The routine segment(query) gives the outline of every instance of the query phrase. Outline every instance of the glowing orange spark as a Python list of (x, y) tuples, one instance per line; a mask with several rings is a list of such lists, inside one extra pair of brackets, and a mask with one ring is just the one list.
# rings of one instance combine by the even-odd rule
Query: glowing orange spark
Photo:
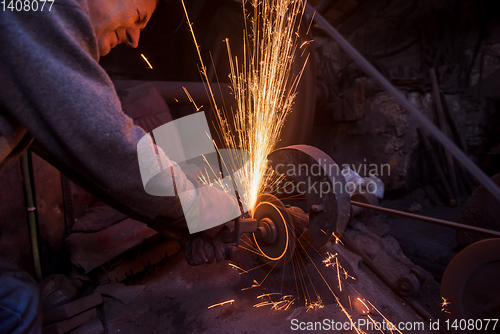
[[(350, 278), (355, 280), (355, 278), (354, 277), (349, 275), (347, 271), (339, 264), (338, 257), (338, 253), (332, 254), (328, 252), (327, 253), (327, 258), (323, 260), (323, 264), (327, 267), (331, 266), (335, 268), (337, 273), (337, 278), (339, 286), (339, 290), (342, 291), (341, 272), (342, 270), (342, 275), (344, 276), (344, 280)], [(335, 260), (335, 262), (332, 261)]]
[(443, 297), (441, 297), (443, 301), (442, 300), (441, 307), (442, 305), (441, 311), (446, 313), (451, 314), (451, 312), (449, 312), (446, 308), (448, 304), (449, 306), (450, 302), (449, 302)]
[(255, 280), (253, 280), (253, 283), (255, 283), (251, 286), (246, 288), (242, 288), (241, 291), (243, 291), (251, 289), (256, 287), (260, 287), (261, 284)]
[(280, 295), (280, 293), (266, 293), (268, 294), (263, 294), (257, 297), (257, 299), (265, 297), (268, 297), (272, 295)]
[(372, 322), (378, 330), (384, 334), (385, 334), (383, 330), (378, 326), (376, 321), (375, 321), (371, 315), (368, 315), (368, 317)]
[(291, 295), (287, 295), (283, 296), (277, 301), (273, 301), (270, 296), (273, 295), (277, 295), (275, 294), (281, 295), (278, 293), (272, 293), (268, 294), (264, 294), (256, 298), (268, 297), (270, 299), (269, 300), (261, 302), (257, 304), (253, 305), (253, 307), (257, 308), (265, 306), (272, 305), (271, 310), (286, 310), (293, 304), (295, 300)]
[(392, 324), (392, 322), (387, 319), (371, 302), (367, 300), (367, 301), (372, 307), (372, 308), (376, 310), (381, 317), (385, 320), (388, 325), (388, 329), (390, 325), (390, 329), (392, 333), (393, 330), (396, 330), (398, 333), (403, 334), (396, 326)]
[(196, 111), (199, 111), (203, 106), (198, 107), (193, 99), (186, 88), (183, 85), (182, 87), (190, 102), (193, 104), (196, 109)]
[(248, 272), (239, 267), (231, 263), (229, 263), (229, 267), (230, 266), (241, 271), (245, 273), (246, 273)]
[(148, 65), (150, 69), (154, 69), (153, 68), (151, 64), (148, 60), (144, 55), (145, 54), (141, 54), (142, 58), (145, 60)]
[(306, 312), (310, 311), (311, 310), (322, 309), (324, 306), (321, 299), (318, 299), (318, 300), (312, 303), (310, 303), (307, 305), (306, 306)]
[(216, 304), (209, 306), (208, 309), (218, 306), (221, 306), (227, 304), (231, 304), (236, 300), (232, 299), (230, 300)]
[[(369, 313), (370, 309), (369, 308), (366, 304), (362, 299), (358, 297), (357, 300), (361, 302), (365, 307), (367, 311), (366, 313)], [(362, 312), (365, 313), (365, 311)]]

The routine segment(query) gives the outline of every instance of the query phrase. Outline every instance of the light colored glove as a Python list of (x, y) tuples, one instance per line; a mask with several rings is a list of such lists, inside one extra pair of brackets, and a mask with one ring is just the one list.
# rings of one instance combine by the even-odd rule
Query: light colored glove
[(237, 218), (242, 214), (235, 196), (227, 194), (219, 188), (215, 186), (198, 185), (196, 199), (188, 213), (186, 215), (186, 219), (190, 233), (194, 234), (198, 232), (204, 231), (211, 236), (215, 235), (218, 231), (217, 227), (222, 225), (227, 222)]

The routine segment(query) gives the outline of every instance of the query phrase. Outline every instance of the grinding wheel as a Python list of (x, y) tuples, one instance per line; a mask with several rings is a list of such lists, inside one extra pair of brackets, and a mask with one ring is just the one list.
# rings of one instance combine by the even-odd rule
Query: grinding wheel
[(295, 231), (291, 217), (283, 203), (279, 199), (272, 195), (268, 194), (261, 194), (258, 199), (256, 208), (252, 217), (258, 221), (260, 230), (270, 230), (268, 225), (272, 225), (272, 237), (266, 236), (259, 232), (253, 233), (254, 242), (265, 261), (272, 261), (271, 265), (282, 266), (290, 261), (295, 250), (296, 237), (295, 236)]

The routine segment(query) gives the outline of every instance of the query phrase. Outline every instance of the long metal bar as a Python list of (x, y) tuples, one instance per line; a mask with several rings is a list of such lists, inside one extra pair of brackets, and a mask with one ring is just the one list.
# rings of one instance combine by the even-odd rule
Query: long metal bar
[(397, 215), (410, 218), (417, 220), (424, 221), (441, 225), (445, 226), (477, 232), (483, 233), (500, 237), (500, 232), (496, 231), (468, 225), (462, 224), (440, 219), (413, 214), (396, 210), (381, 207), (363, 203), (354, 201), (351, 201), (351, 204), (357, 206), (383, 212)]
[[(436, 75), (434, 68), (431, 68), (429, 72), (433, 89), (433, 96), (437, 113), (437, 117), (439, 125), (443, 134), (448, 138), (450, 138), (448, 134), (448, 129), (444, 112), (443, 105), (440, 94), (439, 87)], [(459, 191), (454, 162), (449, 150), (445, 149), (445, 153), (446, 163), (448, 167), (448, 171), (451, 185), (454, 193), (454, 198), (458, 200), (459, 198)]]
[[(385, 273), (383, 270), (379, 269), (375, 262), (349, 237), (345, 232), (341, 238), (354, 252), (362, 258), (364, 263), (378, 276), (397, 294), (412, 307), (415, 311), (421, 315), (423, 319), (429, 319), (429, 322), (435, 322), (435, 318), (425, 309), (417, 302), (412, 298), (408, 296), (401, 296), (395, 287), (393, 283)], [(448, 333), (445, 329), (443, 325), (440, 324), (440, 328), (439, 331), (444, 334)]]
[(38, 226), (37, 217), (35, 211), (36, 207), (35, 207), (33, 190), (31, 182), (32, 171), (31, 171), (29, 159), (30, 151), (25, 151), (21, 156), (21, 170), (25, 193), (25, 199), (28, 221), (28, 225), (32, 250), (35, 274), (37, 281), (41, 281), (43, 277), (42, 272), (40, 256), (40, 249), (38, 237)]
[(306, 3), (305, 12), (309, 17), (313, 17), (316, 22), (322, 26), (327, 34), (338, 43), (338, 44), (365, 72), (382, 85), (387, 92), (393, 96), (400, 104), (404, 108), (410, 112), (422, 126), (438, 140), (471, 174), (475, 176), (480, 183), (500, 202), (500, 188), (494, 183), (489, 178), (478, 166), (447, 137), (420, 111), (408, 101), (408, 99), (394, 86), (370, 63), (318, 12), (308, 3)]
[[(197, 104), (209, 104), (210, 100), (204, 82), (184, 82), (162, 81), (121, 80), (113, 80), (116, 90), (121, 90), (148, 83), (152, 83), (166, 102), (168, 104), (192, 104), (183, 89), (184, 86)], [(222, 99), (221, 95), (225, 98), (226, 104), (230, 99), (231, 93), (230, 84), (224, 83), (211, 83), (211, 87), (216, 99), (217, 103), (222, 103)]]

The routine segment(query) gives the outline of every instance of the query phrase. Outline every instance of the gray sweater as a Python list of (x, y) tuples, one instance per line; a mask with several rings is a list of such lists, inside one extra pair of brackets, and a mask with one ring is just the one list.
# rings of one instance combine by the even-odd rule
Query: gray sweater
[[(178, 197), (149, 196), (144, 190), (138, 164), (137, 143), (145, 134), (143, 130), (135, 125), (123, 112), (111, 80), (98, 63), (98, 45), (88, 14), (88, 8), (85, 0), (56, 0), (51, 11), (47, 11), (48, 3), (42, 12), (0, 12), (0, 171), (19, 155), (34, 139), (36, 152), (79, 184), (119, 210), (148, 223), (153, 221), (171, 222), (182, 217), (182, 209)], [(173, 172), (182, 174), (175, 185), (177, 192), (188, 192), (192, 204), (196, 196), (192, 183), (185, 178), (177, 165), (172, 163)], [(166, 188), (174, 187), (172, 177), (166, 175), (159, 183)]]

